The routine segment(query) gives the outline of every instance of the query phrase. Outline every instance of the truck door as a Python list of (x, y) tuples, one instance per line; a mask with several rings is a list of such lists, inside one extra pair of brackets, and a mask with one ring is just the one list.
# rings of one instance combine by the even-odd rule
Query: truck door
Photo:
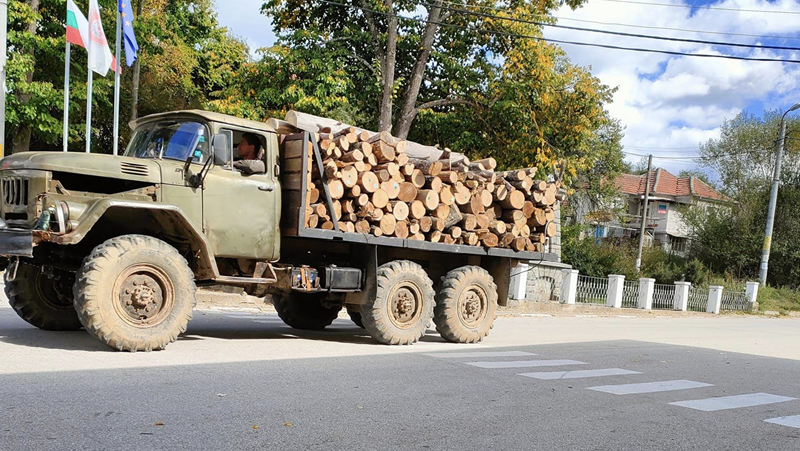
[[(266, 173), (245, 175), (220, 160), (211, 168), (205, 180), (203, 192), (203, 226), (217, 257), (244, 258), (275, 260), (279, 257), (280, 243), (280, 189), (276, 173), (277, 149), (275, 137), (264, 133), (256, 133), (262, 140), (262, 157), (266, 167)], [(225, 129), (232, 155), (236, 156), (236, 146), (241, 138), (242, 130)]]

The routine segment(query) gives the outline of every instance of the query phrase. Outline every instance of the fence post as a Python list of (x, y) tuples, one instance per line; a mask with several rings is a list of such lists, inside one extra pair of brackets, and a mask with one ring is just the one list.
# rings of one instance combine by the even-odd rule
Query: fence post
[(750, 311), (754, 312), (758, 310), (758, 305), (757, 298), (759, 283), (757, 282), (746, 282), (746, 295), (749, 303)]
[(510, 285), (510, 298), (516, 300), (523, 300), (526, 298), (527, 280), (529, 274), (529, 268), (527, 263), (520, 262), (517, 266), (511, 269), (511, 273), (512, 275)]
[(642, 309), (651, 310), (652, 306), (655, 279), (649, 278), (639, 278), (639, 289), (638, 308)]
[(563, 304), (575, 305), (579, 270), (564, 269), (562, 272), (562, 278), (561, 297), (560, 302)]
[(722, 293), (724, 287), (720, 286), (709, 286), (709, 296), (707, 306), (707, 313), (719, 314), (721, 309)]
[(674, 295), (673, 306), (674, 310), (681, 311), (687, 311), (688, 305), (689, 291), (691, 287), (691, 283), (678, 281), (679, 282), (674, 282), (675, 286), (675, 291)]
[(624, 286), (625, 275), (609, 275), (608, 279), (607, 306), (614, 308), (621, 308)]

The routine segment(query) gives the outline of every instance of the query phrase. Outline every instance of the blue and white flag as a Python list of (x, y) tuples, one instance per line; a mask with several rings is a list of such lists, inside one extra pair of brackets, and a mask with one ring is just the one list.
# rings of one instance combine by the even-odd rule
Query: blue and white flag
[(137, 58), (137, 54), (139, 47), (135, 35), (133, 27), (134, 15), (130, 4), (130, 0), (118, 0), (118, 9), (122, 23), (123, 39), (124, 43), (126, 64), (131, 67)]

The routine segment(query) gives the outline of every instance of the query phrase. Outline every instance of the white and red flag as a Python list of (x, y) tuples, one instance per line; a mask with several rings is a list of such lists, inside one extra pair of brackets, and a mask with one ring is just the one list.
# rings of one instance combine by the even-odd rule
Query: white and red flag
[(88, 41), (87, 45), (88, 55), (88, 63), (89, 69), (103, 76), (107, 74), (113, 63), (114, 58), (108, 44), (102, 25), (97, 0), (90, 0), (88, 20)]

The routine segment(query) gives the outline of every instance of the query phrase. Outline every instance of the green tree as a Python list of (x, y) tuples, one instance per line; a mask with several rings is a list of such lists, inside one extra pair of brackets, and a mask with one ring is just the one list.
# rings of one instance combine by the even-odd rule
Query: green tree
[[(218, 24), (211, 0), (141, 0), (141, 12), (134, 25), (140, 46), (140, 87), (136, 104), (132, 104), (134, 71), (124, 66), (121, 85), (121, 124), (128, 120), (126, 112), (145, 114), (189, 107), (204, 107), (207, 100), (215, 98), (234, 78), (238, 69), (247, 60), (247, 49), (243, 43), (233, 38)], [(9, 43), (7, 119), (7, 132), (14, 151), (58, 149), (62, 131), (66, 0), (11, 0), (9, 4)], [(83, 142), (85, 118), (87, 65), (85, 50), (72, 45), (70, 92), (70, 143), (77, 148)], [(94, 75), (93, 110), (93, 149), (110, 153), (113, 125), (113, 73), (105, 77)], [(116, 0), (100, 0), (102, 19), (109, 42), (114, 43)], [(83, 12), (87, 10), (85, 1), (77, 1)], [(128, 131), (122, 126), (123, 138)]]

